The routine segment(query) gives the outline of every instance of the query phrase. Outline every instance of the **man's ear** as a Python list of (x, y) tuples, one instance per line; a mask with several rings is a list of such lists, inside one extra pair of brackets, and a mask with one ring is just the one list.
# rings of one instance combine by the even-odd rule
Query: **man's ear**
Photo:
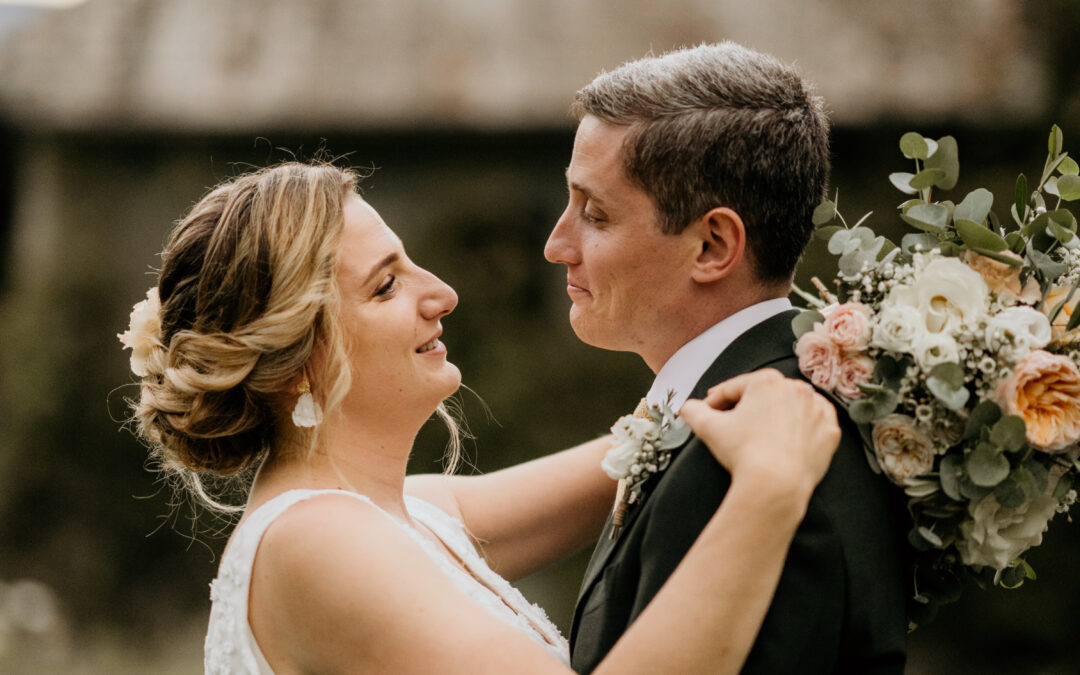
[(710, 283), (729, 276), (739, 265), (744, 258), (746, 246), (746, 233), (744, 224), (738, 213), (728, 207), (717, 207), (708, 212), (692, 225), (699, 239), (700, 249), (690, 274), (696, 283)]

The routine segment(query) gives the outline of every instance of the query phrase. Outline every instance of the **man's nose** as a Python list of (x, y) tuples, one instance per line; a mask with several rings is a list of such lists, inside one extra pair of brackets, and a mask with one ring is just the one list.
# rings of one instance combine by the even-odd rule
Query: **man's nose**
[(572, 225), (568, 207), (557, 221), (545, 245), (544, 251), (545, 259), (552, 263), (571, 264), (576, 262), (572, 240)]

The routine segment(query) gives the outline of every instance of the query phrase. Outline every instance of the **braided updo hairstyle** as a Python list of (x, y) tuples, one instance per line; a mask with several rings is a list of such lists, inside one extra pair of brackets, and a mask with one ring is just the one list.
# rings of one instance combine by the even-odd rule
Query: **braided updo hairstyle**
[(205, 499), (200, 476), (234, 477), (256, 466), (274, 444), (293, 443), (310, 450), (316, 442), (317, 429), (301, 429), (287, 422), (300, 379), (308, 377), (315, 397), (329, 416), (349, 389), (350, 371), (343, 337), (337, 323), (338, 293), (334, 275), (343, 223), (344, 201), (356, 191), (357, 174), (328, 164), (306, 164), (290, 162), (243, 175), (210, 191), (174, 228), (163, 251), (158, 285), (160, 329), (146, 358), (138, 400), (132, 402), (136, 432), (151, 445), (151, 458)]

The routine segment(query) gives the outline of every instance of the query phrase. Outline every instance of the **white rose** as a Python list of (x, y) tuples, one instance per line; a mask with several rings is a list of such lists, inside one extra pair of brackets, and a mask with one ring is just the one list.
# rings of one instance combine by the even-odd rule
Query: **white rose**
[(634, 463), (634, 459), (640, 446), (637, 441), (629, 441), (617, 445), (608, 451), (601, 463), (602, 468), (608, 476), (615, 480), (626, 477), (629, 473), (630, 466)]
[(1007, 308), (991, 318), (986, 329), (985, 338), (991, 350), (999, 351), (1007, 349), (1011, 351), (1013, 360), (1019, 360), (1032, 351), (1046, 346), (1052, 340), (1052, 331), (1048, 318), (1042, 313), (1030, 307), (1020, 306)]
[(907, 353), (911, 351), (919, 334), (920, 315), (914, 307), (901, 304), (890, 304), (887, 299), (883, 304), (874, 322), (871, 345), (878, 348), (894, 352)]
[(1048, 523), (1054, 514), (1058, 501), (1050, 496), (1038, 497), (1015, 509), (1001, 506), (992, 494), (975, 504), (969, 504), (970, 519), (960, 524), (961, 536), (956, 545), (964, 564), (988, 566), (1000, 571), (1007, 568), (1030, 547), (1041, 545), (1043, 533), (1048, 529)]
[(919, 313), (920, 325), (926, 332), (953, 334), (964, 324), (974, 325), (985, 313), (989, 297), (989, 289), (982, 276), (956, 258), (934, 258), (917, 273), (912, 283), (894, 287), (885, 301), (885, 305), (905, 305), (915, 308)]
[(911, 352), (919, 366), (925, 371), (929, 372), (933, 367), (939, 364), (959, 361), (959, 347), (956, 341), (949, 335), (921, 332), (916, 341)]

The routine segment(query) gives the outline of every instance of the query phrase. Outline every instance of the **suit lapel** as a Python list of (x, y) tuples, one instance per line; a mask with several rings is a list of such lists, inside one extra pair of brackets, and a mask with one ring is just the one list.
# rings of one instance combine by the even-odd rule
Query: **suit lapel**
[[(691, 394), (691, 398), (702, 398), (711, 386), (740, 374), (765, 367), (771, 363), (793, 355), (792, 346), (795, 339), (791, 329), (791, 319), (798, 314), (798, 310), (788, 310), (763, 321), (742, 334), (716, 359), (698, 382)], [(621, 536), (614, 541), (610, 540), (611, 521), (609, 517), (590, 561), (579, 593), (574, 623), (575, 627), (584, 600), (614, 552), (629, 530), (633, 527), (646, 499), (659, 481), (664, 479), (666, 473), (644, 483), (641, 499), (629, 508)], [(691, 436), (687, 443), (673, 451), (672, 458), (692, 441), (695, 437)]]

